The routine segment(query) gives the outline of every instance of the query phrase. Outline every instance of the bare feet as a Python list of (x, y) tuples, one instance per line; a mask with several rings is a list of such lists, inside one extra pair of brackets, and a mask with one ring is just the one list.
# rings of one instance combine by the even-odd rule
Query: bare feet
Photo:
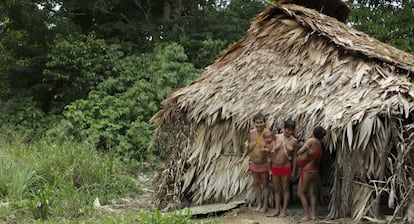
[(254, 209), (254, 211), (260, 211), (262, 208), (263, 207), (262, 204), (259, 204), (257, 208)]
[(309, 220), (309, 216), (307, 215), (305, 215), (301, 220), (301, 221), (305, 221)]
[(261, 214), (262, 213), (266, 213), (268, 209), (267, 205), (266, 207), (265, 205), (264, 207), (260, 209)]
[(310, 219), (312, 220), (316, 220), (316, 213), (311, 211), (309, 214)]
[(279, 215), (280, 214), (280, 210), (275, 210), (274, 212), (266, 216), (269, 217), (275, 217)]
[(287, 216), (286, 211), (284, 211), (282, 210), (278, 217), (279, 217), (283, 218)]

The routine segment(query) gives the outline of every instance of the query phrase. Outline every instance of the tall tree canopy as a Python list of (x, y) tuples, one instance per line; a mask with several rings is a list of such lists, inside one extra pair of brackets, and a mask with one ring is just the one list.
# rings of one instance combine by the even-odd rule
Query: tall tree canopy
[(386, 0), (359, 0), (355, 1), (349, 1), (349, 3), (353, 8), (349, 22), (356, 28), (363, 31), (372, 36), (386, 43), (388, 43), (398, 48), (411, 53), (414, 54), (414, 1), (410, 0), (398, 0), (394, 1)]

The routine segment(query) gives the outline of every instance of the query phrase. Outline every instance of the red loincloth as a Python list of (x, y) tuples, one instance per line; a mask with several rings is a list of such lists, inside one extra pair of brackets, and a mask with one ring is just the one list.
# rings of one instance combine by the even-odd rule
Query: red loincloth
[(271, 167), (272, 174), (278, 176), (283, 176), (287, 175), (290, 176), (291, 174), (291, 169), (290, 165), (288, 165), (284, 167)]
[(266, 173), (268, 172), (268, 168), (269, 166), (267, 162), (260, 164), (255, 164), (254, 162), (250, 161), (249, 162), (249, 171), (252, 173)]

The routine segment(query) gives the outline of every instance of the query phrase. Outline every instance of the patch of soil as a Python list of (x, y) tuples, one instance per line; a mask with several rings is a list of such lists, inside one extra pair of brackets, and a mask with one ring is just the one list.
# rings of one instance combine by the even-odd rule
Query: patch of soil
[(135, 198), (127, 198), (115, 199), (111, 200), (108, 205), (100, 206), (99, 207), (103, 213), (122, 213), (128, 211), (132, 211), (149, 210), (153, 208), (155, 204), (155, 196), (152, 181), (153, 183), (152, 177), (147, 175), (143, 173), (139, 173), (136, 181), (142, 186), (143, 193), (139, 195)]
[(318, 220), (300, 221), (303, 215), (303, 211), (301, 207), (295, 204), (290, 206), (288, 210), (288, 216), (283, 218), (275, 217), (268, 217), (265, 215), (273, 213), (274, 209), (270, 209), (266, 214), (254, 211), (254, 207), (249, 207), (243, 206), (239, 208), (234, 209), (226, 213), (219, 215), (214, 216), (210, 216), (206, 218), (196, 219), (201, 222), (208, 220), (216, 220), (224, 224), (243, 224), (241, 223), (251, 224), (255, 223), (262, 224), (285, 224), (302, 223), (307, 224), (311, 223), (316, 224), (328, 223), (337, 224), (349, 224), (353, 223), (352, 220), (348, 219), (326, 220), (325, 217), (328, 211), (326, 207), (322, 207), (318, 208)]
[[(295, 223), (314, 224), (330, 223), (335, 224), (349, 224), (353, 223), (350, 219), (330, 220), (325, 220), (328, 210), (327, 206), (319, 206), (317, 211), (318, 215), (318, 220), (314, 221), (300, 221), (303, 215), (303, 211), (299, 201), (293, 197), (288, 209), (288, 216), (283, 218), (275, 217), (267, 217), (266, 215), (271, 213), (275, 210), (271, 207), (268, 212), (264, 214), (259, 212), (254, 211), (254, 207), (248, 207), (245, 205), (239, 207), (219, 214), (210, 215), (206, 217), (195, 217), (193, 219), (196, 223), (208, 220), (216, 220), (224, 224), (244, 224), (242, 223), (251, 224), (255, 223), (264, 224), (291, 224)], [(143, 193), (135, 198), (125, 198), (117, 200), (113, 200), (109, 205), (100, 206), (101, 211), (106, 214), (115, 213), (123, 213), (129, 211), (136, 211), (149, 210), (153, 208), (155, 204), (155, 197), (152, 182), (152, 178), (144, 174), (139, 174), (137, 180), (141, 185), (143, 189)]]

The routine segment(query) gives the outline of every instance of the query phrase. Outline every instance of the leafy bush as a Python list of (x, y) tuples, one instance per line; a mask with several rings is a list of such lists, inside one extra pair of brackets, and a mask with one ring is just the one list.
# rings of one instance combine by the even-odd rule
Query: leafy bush
[(42, 111), (37, 103), (30, 98), (17, 98), (7, 101), (0, 101), (0, 118), (3, 122), (13, 124), (19, 126), (24, 126), (28, 128), (32, 128), (33, 129), (41, 125), (41, 120), (46, 114)]
[(195, 69), (191, 64), (185, 62), (187, 58), (182, 47), (176, 43), (157, 46), (152, 54), (135, 55), (124, 58), (113, 68), (120, 76), (107, 78), (88, 94), (88, 99), (78, 100), (65, 107), (64, 117), (71, 123), (71, 134), (82, 140), (88, 139), (93, 142), (98, 149), (105, 150), (113, 149), (124, 157), (144, 160), (154, 152), (148, 151), (148, 145), (154, 129), (149, 120), (154, 113), (158, 111), (160, 103), (171, 91), (181, 86), (199, 74), (199, 70)]
[(113, 67), (124, 54), (119, 45), (107, 44), (105, 40), (96, 38), (94, 34), (85, 35), (81, 34), (75, 34), (73, 35), (56, 38), (48, 55), (48, 60), (44, 72), (43, 84), (49, 86), (49, 95), (53, 96), (50, 110), (60, 112), (65, 105), (78, 99), (85, 98), (91, 89), (92, 90), (100, 83), (110, 77), (119, 75), (113, 71)]
[(0, 100), (0, 119), (1, 141), (6, 142), (9, 140), (14, 141), (17, 139), (22, 142), (27, 142), (39, 140), (43, 137), (47, 130), (54, 126), (62, 117), (58, 115), (49, 115), (42, 111), (38, 103), (30, 97), (18, 97), (8, 100)]

